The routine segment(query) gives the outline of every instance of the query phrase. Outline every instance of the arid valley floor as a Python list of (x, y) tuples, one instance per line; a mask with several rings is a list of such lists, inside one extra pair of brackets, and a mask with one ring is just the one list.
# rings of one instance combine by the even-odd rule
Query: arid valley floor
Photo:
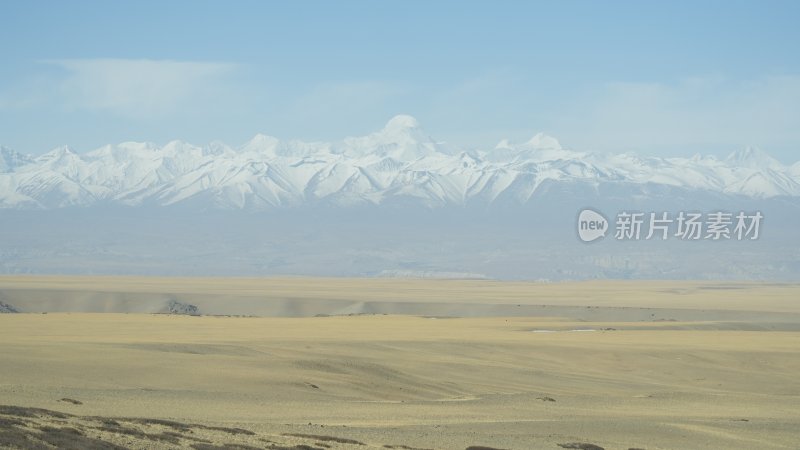
[(448, 449), (483, 448), (522, 449), (798, 449), (800, 440), (800, 285), (708, 282), (625, 282), (533, 283), (466, 280), (333, 279), (293, 278), (253, 278), (0, 277), (0, 307), (20, 313), (0, 314), (0, 410), (0, 447), (49, 448), (339, 449), (344, 448)]

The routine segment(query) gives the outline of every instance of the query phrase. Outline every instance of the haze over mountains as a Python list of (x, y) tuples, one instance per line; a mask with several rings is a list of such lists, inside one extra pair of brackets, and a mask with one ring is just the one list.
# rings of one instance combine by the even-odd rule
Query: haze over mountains
[(553, 185), (576, 186), (578, 190), (600, 192), (609, 186), (633, 196), (649, 196), (653, 190), (677, 189), (751, 198), (800, 197), (800, 161), (788, 167), (757, 148), (743, 148), (724, 159), (698, 155), (691, 158), (640, 157), (634, 154), (602, 154), (564, 150), (555, 138), (539, 133), (526, 142), (512, 143), (505, 139), (489, 150), (463, 150), (431, 138), (413, 117), (402, 115), (392, 118), (383, 129), (363, 137), (351, 137), (335, 143), (286, 140), (259, 134), (238, 149), (219, 142), (200, 147), (177, 140), (160, 147), (151, 143), (126, 142), (79, 154), (64, 146), (34, 158), (4, 147), (0, 148), (0, 208), (43, 209), (99, 205), (150, 206), (192, 205), (204, 209), (233, 209), (256, 210), (309, 205), (356, 206), (390, 204), (419, 205), (430, 208), (452, 205), (523, 205), (551, 190)]
[[(532, 280), (613, 279), (681, 279), (800, 280), (800, 162), (786, 166), (757, 148), (744, 148), (727, 157), (664, 158), (582, 152), (562, 148), (556, 139), (540, 133), (522, 144), (505, 140), (488, 150), (463, 150), (431, 138), (411, 116), (397, 116), (375, 133), (331, 143), (294, 141), (259, 135), (237, 149), (218, 142), (200, 147), (175, 140), (165, 145), (127, 142), (79, 154), (64, 146), (35, 158), (4, 148), (0, 151), (0, 273), (132, 274), (141, 275), (293, 275), (527, 279)], [(611, 236), (588, 245), (577, 240), (576, 213), (587, 206), (599, 211), (612, 221), (619, 211), (668, 212), (760, 211), (764, 217), (759, 240), (726, 242), (666, 240), (617, 241)]]

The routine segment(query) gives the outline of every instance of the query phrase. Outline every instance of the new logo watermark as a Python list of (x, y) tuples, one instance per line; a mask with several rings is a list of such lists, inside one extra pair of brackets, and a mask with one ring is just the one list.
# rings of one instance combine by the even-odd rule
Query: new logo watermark
[[(680, 211), (676, 213), (664, 212), (639, 212), (621, 211), (615, 216), (613, 237), (617, 240), (665, 240), (669, 239), (686, 240), (709, 240), (713, 241), (728, 240), (757, 240), (760, 236), (760, 228), (764, 216), (760, 211), (750, 212), (741, 211), (737, 213), (718, 211), (705, 213)], [(577, 222), (578, 238), (584, 242), (592, 242), (606, 237), (611, 225), (603, 214), (591, 208), (585, 208), (579, 212)]]
[(608, 220), (600, 213), (591, 209), (583, 209), (578, 216), (578, 237), (584, 242), (592, 242), (605, 236), (608, 230)]

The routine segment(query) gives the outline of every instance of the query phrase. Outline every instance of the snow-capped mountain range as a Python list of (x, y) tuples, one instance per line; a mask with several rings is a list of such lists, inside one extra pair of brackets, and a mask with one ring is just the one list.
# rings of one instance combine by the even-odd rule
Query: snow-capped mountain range
[(686, 158), (641, 157), (634, 154), (605, 154), (573, 151), (563, 148), (555, 138), (539, 133), (525, 143), (512, 143), (504, 139), (494, 149), (465, 151), (435, 140), (426, 134), (414, 118), (403, 115), (392, 118), (382, 130), (362, 137), (352, 137), (333, 143), (286, 140), (259, 134), (238, 149), (219, 142), (202, 147), (175, 140), (161, 147), (150, 143), (125, 142), (78, 155), (68, 147), (60, 147), (36, 158), (0, 146), (0, 208), (45, 209), (101, 204), (158, 205), (194, 204), (223, 209), (261, 209), (322, 203), (340, 206), (374, 204), (395, 201), (418, 203), (430, 207), (477, 202), (488, 204), (501, 200), (524, 204), (537, 195), (543, 183), (578, 183), (595, 187), (608, 183), (636, 187), (659, 185), (724, 194), (760, 198), (800, 195), (800, 162), (786, 166), (755, 147), (737, 151), (724, 160), (709, 156)]

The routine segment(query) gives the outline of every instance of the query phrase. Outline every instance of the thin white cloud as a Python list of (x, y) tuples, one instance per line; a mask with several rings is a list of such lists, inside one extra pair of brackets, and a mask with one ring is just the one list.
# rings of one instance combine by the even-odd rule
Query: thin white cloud
[(398, 95), (403, 92), (403, 87), (393, 83), (380, 81), (355, 81), (353, 82), (333, 82), (321, 83), (313, 87), (294, 101), (291, 108), (292, 112), (300, 116), (306, 115), (314, 117), (322, 117), (331, 115), (356, 114), (360, 112), (369, 111), (377, 106), (384, 104), (387, 100)]
[(173, 61), (169, 60), (93, 59), (43, 60), (47, 64), (57, 66), (66, 72), (56, 81), (54, 94), (66, 109), (102, 111), (130, 117), (164, 116), (178, 112), (189, 103), (193, 103), (198, 97), (206, 98), (208, 93), (215, 90), (225, 77), (236, 69), (236, 65), (226, 63)]
[(372, 131), (374, 127), (400, 111), (405, 110), (402, 104), (403, 96), (409, 90), (403, 84), (387, 81), (379, 81), (363, 80), (348, 82), (325, 82), (314, 85), (299, 95), (288, 100), (286, 108), (280, 114), (289, 127), (295, 127), (298, 133), (307, 133), (311, 130), (320, 136), (339, 137), (343, 134)]
[(559, 108), (556, 126), (559, 132), (569, 134), (576, 147), (609, 150), (675, 149), (679, 154), (683, 148), (697, 150), (750, 145), (785, 148), (800, 141), (800, 76), (768, 76), (748, 81), (733, 81), (720, 77), (692, 78), (673, 83), (608, 83), (589, 92), (584, 91), (574, 96), (571, 101)]

